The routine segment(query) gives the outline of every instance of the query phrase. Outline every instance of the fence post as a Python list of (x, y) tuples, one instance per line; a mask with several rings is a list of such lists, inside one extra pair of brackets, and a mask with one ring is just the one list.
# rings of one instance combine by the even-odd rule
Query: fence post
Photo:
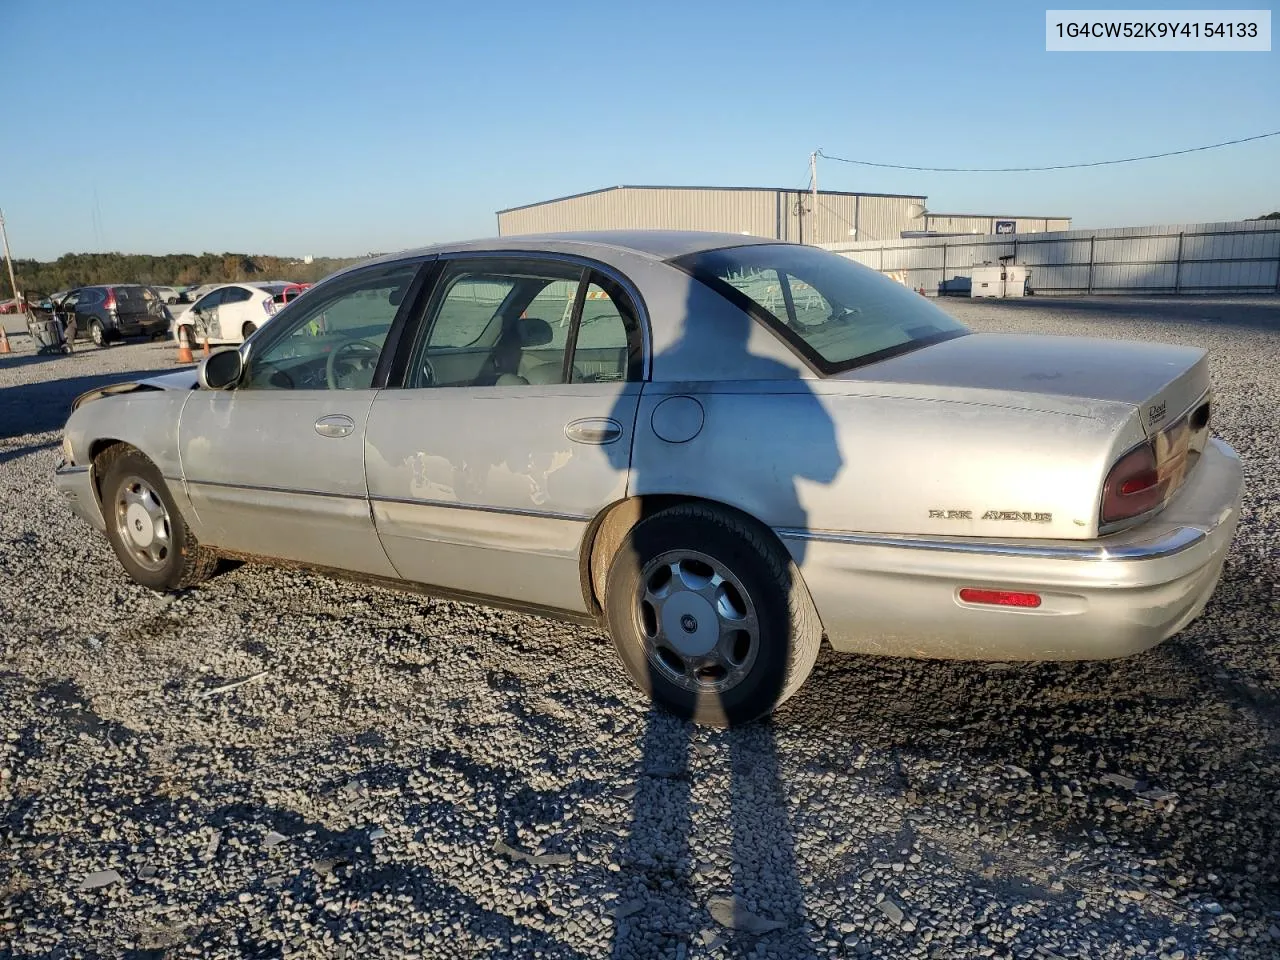
[(1093, 291), (1094, 255), (1094, 249), (1096, 236), (1091, 235), (1090, 240), (1090, 249), (1087, 282), (1087, 294), (1092, 295)]
[(947, 280), (946, 271), (947, 273), (947, 267), (946, 263), (947, 259), (947, 245), (944, 239), (942, 246), (942, 266), (941, 281), (944, 285)]
[(1175, 270), (1175, 280), (1174, 289), (1175, 295), (1180, 294), (1180, 276), (1182, 263), (1184, 232), (1179, 232), (1178, 236), (1177, 255)]

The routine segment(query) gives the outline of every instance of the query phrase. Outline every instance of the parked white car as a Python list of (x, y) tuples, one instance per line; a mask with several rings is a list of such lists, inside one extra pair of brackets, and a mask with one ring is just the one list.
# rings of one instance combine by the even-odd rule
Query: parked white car
[(152, 286), (151, 289), (155, 291), (160, 298), (165, 304), (172, 305), (177, 304), (180, 299), (180, 294), (178, 290), (171, 286)]
[(221, 285), (205, 293), (175, 319), (172, 330), (174, 336), (180, 338), (185, 331), (188, 344), (201, 344), (207, 339), (210, 344), (240, 343), (274, 316), (277, 308), (285, 302), (288, 288), (293, 285), (283, 282), (245, 282)]

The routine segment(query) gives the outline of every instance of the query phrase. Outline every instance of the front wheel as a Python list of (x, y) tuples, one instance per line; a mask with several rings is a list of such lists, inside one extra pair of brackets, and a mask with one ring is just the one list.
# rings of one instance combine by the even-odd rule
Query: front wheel
[(641, 522), (627, 535), (610, 565), (604, 607), (608, 627), (618, 653), (631, 678), (656, 703), (679, 716), (715, 726), (734, 726), (771, 714), (800, 687), (812, 669), (821, 643), (821, 625), (795, 564), (766, 528), (728, 511), (707, 505), (689, 504), (666, 509)]
[(202, 581), (213, 573), (217, 560), (216, 553), (200, 545), (188, 529), (157, 467), (136, 449), (117, 445), (104, 453), (94, 465), (102, 475), (101, 494), (102, 510), (110, 543), (124, 569), (136, 582), (158, 591), (181, 589)]

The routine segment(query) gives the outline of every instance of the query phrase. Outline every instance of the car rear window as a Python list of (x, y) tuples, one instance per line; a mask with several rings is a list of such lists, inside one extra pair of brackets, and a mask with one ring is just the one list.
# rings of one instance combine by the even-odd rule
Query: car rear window
[(156, 292), (148, 287), (130, 285), (113, 287), (118, 312), (127, 314), (148, 313), (159, 315), (163, 312), (162, 300)]
[(823, 373), (835, 373), (966, 334), (968, 330), (922, 296), (868, 268), (835, 253), (797, 244), (758, 244), (707, 251), (671, 261), (769, 325)]

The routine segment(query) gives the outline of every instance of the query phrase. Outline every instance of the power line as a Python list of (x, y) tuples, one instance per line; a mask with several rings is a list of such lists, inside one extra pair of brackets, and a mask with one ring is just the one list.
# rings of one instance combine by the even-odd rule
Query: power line
[(1109, 160), (1039, 166), (991, 168), (943, 167), (919, 166), (876, 162), (839, 157), (826, 154), (819, 149), (816, 154), (824, 159), (862, 166), (923, 172), (990, 173), (1035, 172), (1107, 166), (1188, 154), (1280, 136), (1280, 130), (1212, 144), (1166, 152)]

